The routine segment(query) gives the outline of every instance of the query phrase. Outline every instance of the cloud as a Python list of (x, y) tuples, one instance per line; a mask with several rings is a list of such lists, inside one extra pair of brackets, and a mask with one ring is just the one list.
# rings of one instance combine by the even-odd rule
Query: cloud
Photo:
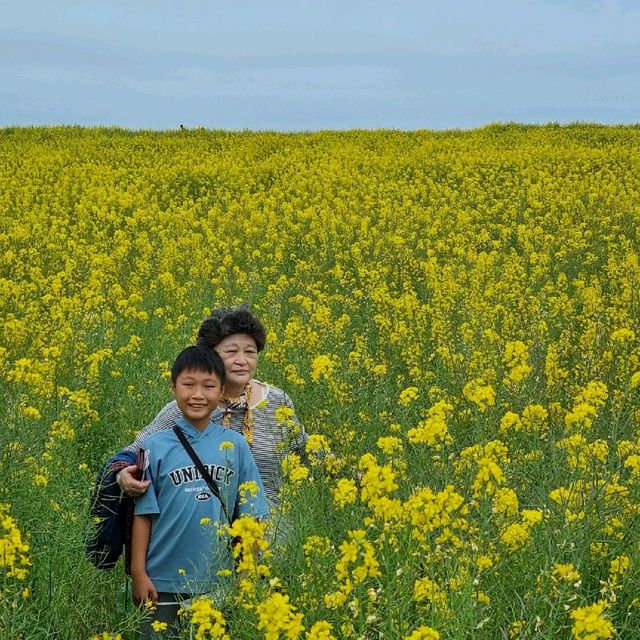
[(505, 0), (469, 0), (448, 5), (400, 0), (393, 7), (382, 1), (259, 2), (255, 0), (223, 4), (194, 0), (188, 3), (167, 0), (130, 2), (11, 3), (0, 10), (0, 39), (2, 43), (0, 101), (4, 104), (1, 123), (32, 122), (34, 110), (26, 106), (37, 101), (50, 106), (50, 122), (108, 123), (169, 128), (180, 118), (208, 126), (293, 128), (379, 126), (415, 128), (421, 126), (469, 126), (516, 116), (526, 121), (590, 117), (604, 121), (627, 114), (626, 107), (640, 99), (640, 84), (635, 64), (640, 52), (636, 34), (640, 13), (625, 2), (553, 0), (515, 3)]

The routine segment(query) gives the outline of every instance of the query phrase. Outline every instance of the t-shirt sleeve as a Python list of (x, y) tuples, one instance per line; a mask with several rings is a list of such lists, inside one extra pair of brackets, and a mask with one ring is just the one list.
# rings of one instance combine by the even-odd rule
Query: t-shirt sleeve
[(152, 459), (151, 452), (147, 449), (147, 454), (149, 461), (149, 463), (144, 473), (144, 479), (151, 481), (145, 493), (136, 499), (134, 513), (136, 515), (156, 515), (160, 514), (160, 510), (157, 498), (156, 487), (156, 480), (153, 475), (152, 470)]
[(234, 512), (237, 517), (248, 514), (257, 517), (263, 517), (269, 515), (269, 509), (266, 499), (264, 488), (255, 462), (248, 445), (243, 438), (238, 444), (238, 462), (239, 466), (238, 491)]

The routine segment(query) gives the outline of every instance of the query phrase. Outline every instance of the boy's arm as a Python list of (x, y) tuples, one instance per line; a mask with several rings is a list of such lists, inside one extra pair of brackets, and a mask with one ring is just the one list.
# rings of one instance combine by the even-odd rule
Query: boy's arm
[(154, 585), (147, 574), (146, 569), (146, 557), (151, 528), (151, 520), (150, 516), (142, 515), (135, 515), (133, 523), (131, 549), (131, 569), (133, 600), (135, 605), (139, 606), (148, 601), (157, 603), (158, 595)]

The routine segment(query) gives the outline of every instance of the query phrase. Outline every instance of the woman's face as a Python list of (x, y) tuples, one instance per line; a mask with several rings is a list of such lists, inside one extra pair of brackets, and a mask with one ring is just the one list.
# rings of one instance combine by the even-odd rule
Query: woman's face
[(232, 393), (239, 392), (255, 375), (258, 359), (258, 350), (255, 340), (247, 334), (238, 333), (229, 335), (216, 345), (215, 349), (221, 357), (224, 363), (227, 377), (226, 385), (227, 391)]

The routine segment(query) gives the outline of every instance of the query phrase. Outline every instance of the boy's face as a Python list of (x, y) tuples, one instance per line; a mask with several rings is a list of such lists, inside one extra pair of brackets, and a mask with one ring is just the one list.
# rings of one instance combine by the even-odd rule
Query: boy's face
[(180, 373), (172, 386), (172, 390), (178, 406), (187, 420), (199, 429), (204, 430), (209, 422), (210, 415), (217, 406), (222, 390), (221, 382), (215, 374), (204, 371), (190, 370), (185, 370)]

